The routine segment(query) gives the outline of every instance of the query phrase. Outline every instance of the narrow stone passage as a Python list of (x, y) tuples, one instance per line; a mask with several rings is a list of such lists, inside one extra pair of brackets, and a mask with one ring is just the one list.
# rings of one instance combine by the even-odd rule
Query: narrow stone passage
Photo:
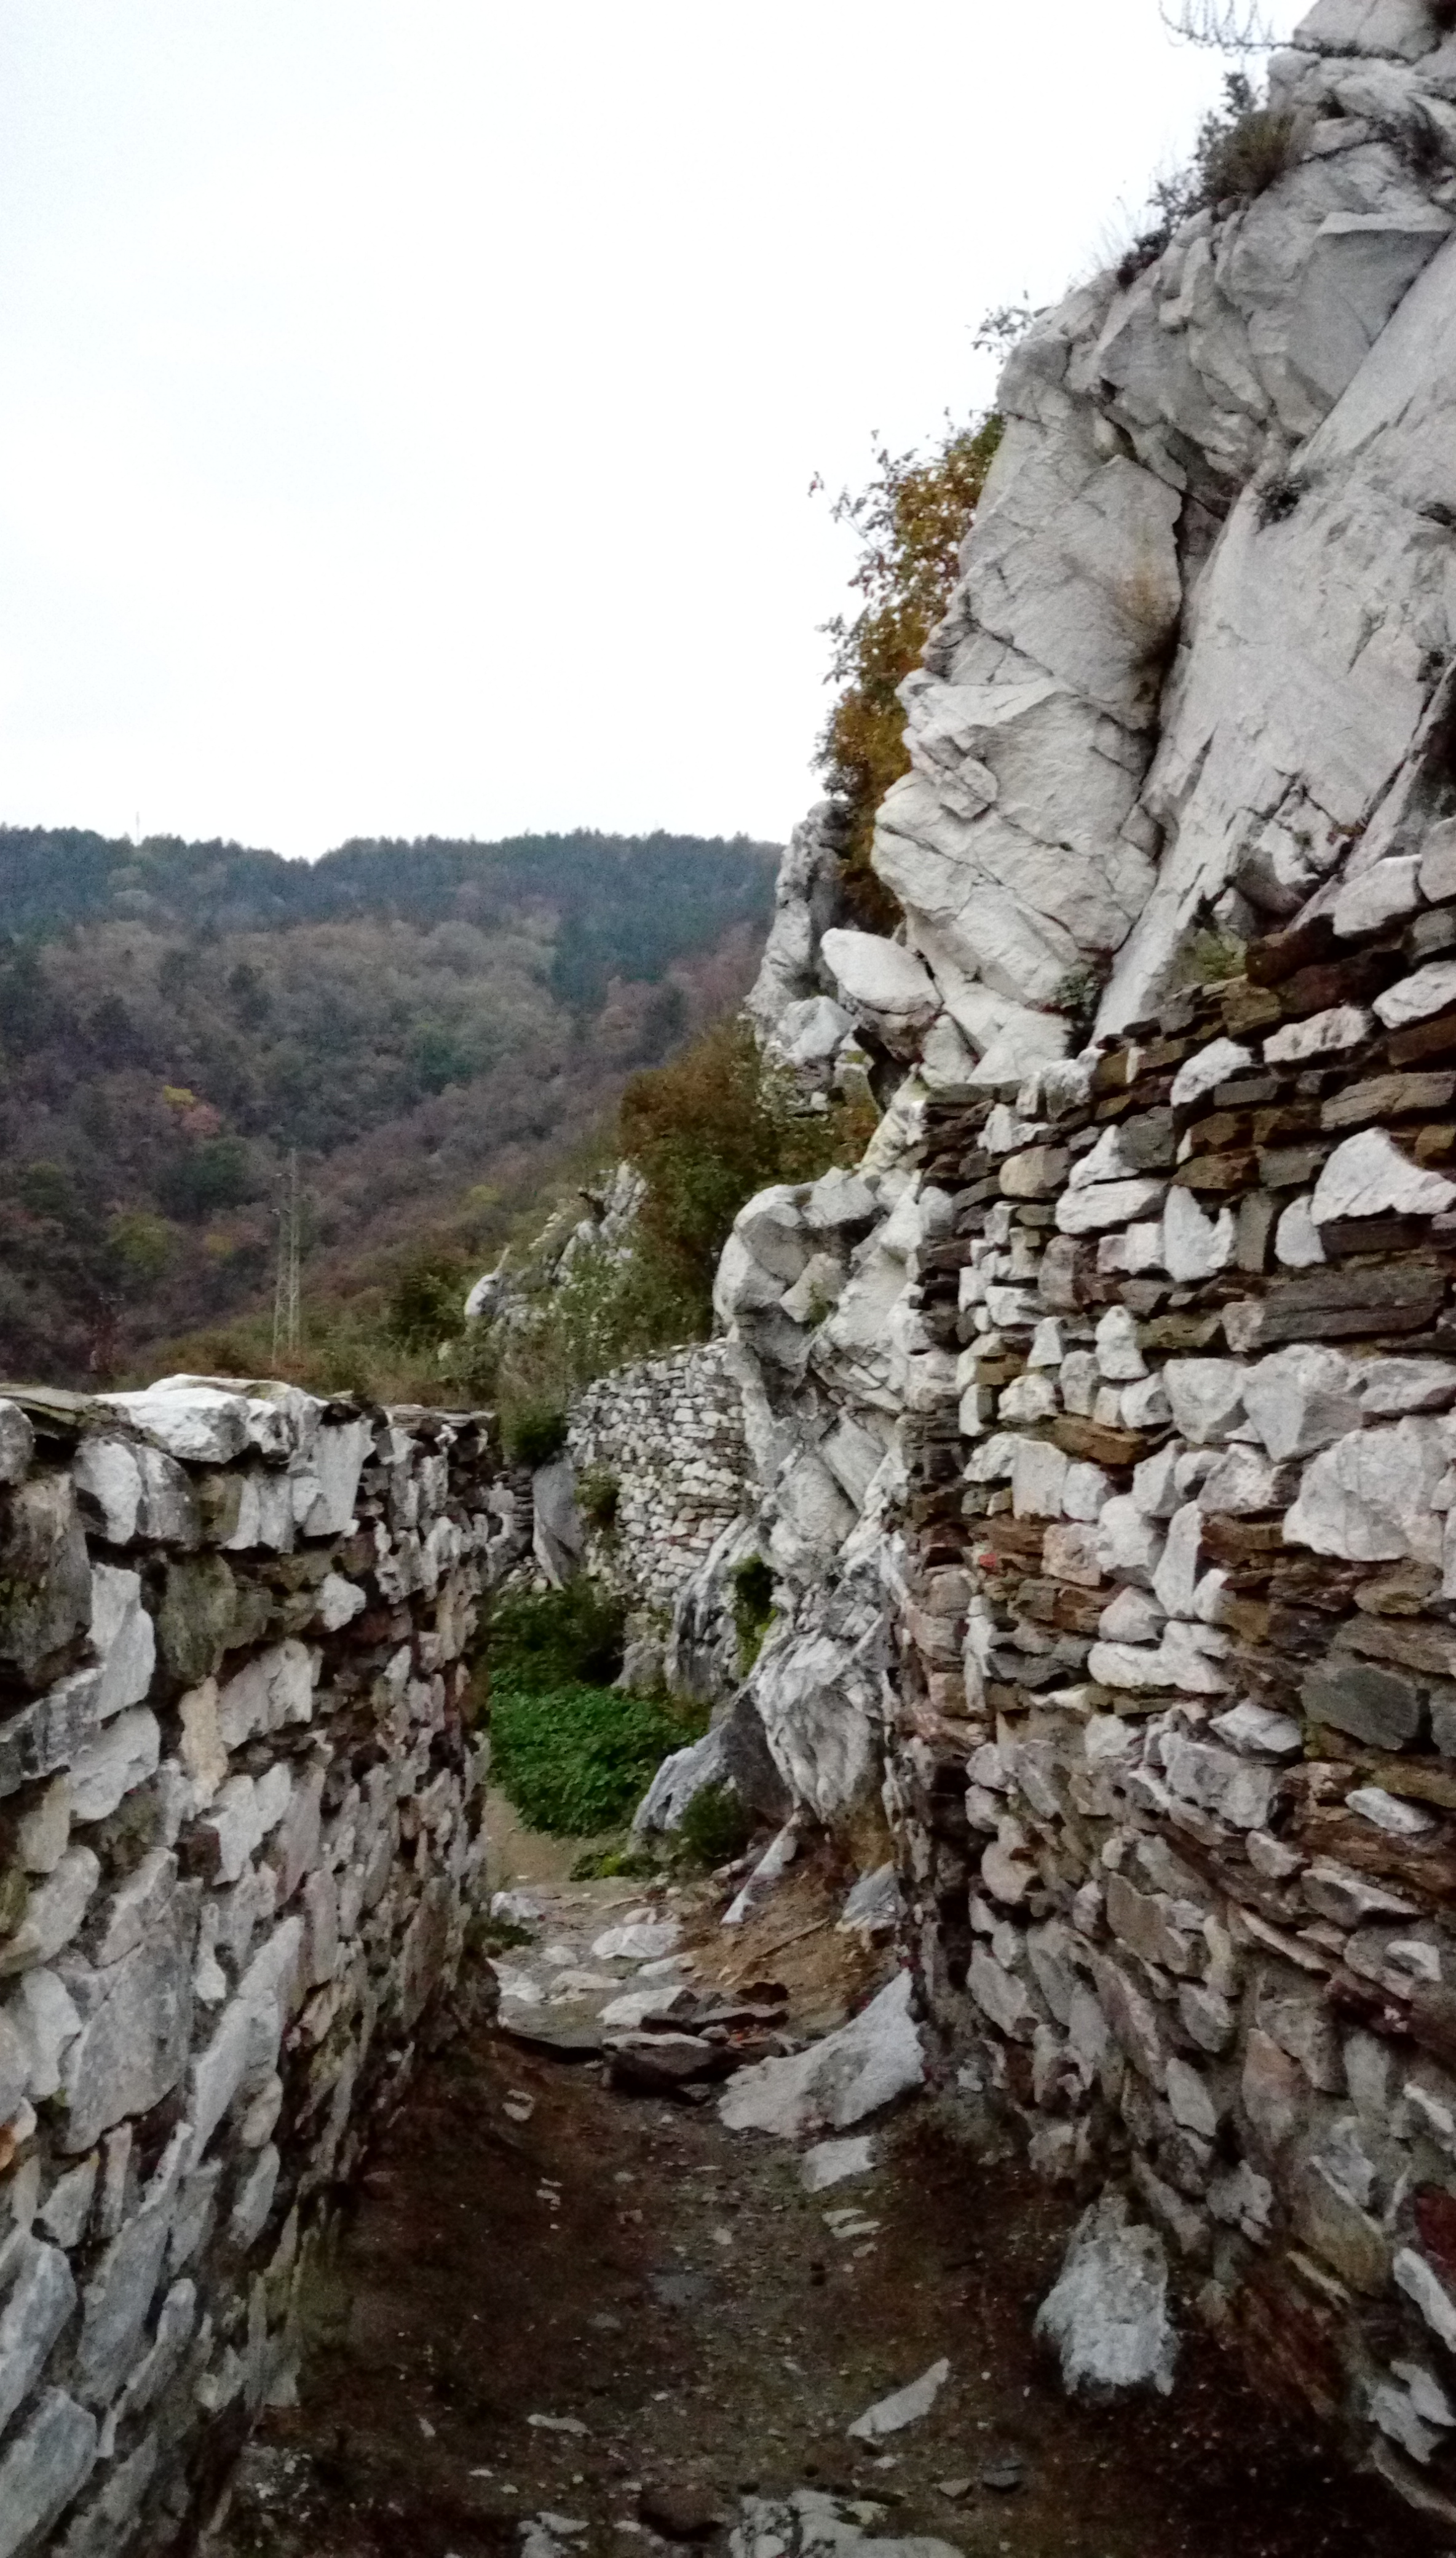
[[(1416, 2520), (1322, 2457), (1309, 2426), (1251, 2398), (1214, 2347), (1189, 2335), (1173, 2400), (1098, 2410), (1070, 2406), (1031, 2345), (1032, 2312), (1053, 2281), (1076, 2209), (1010, 2164), (978, 2163), (945, 2098), (922, 2096), (877, 2129), (868, 2173), (811, 2195), (792, 2144), (726, 2129), (713, 2102), (618, 2093), (598, 2061), (570, 2061), (484, 2026), (457, 2039), (424, 2069), (411, 2103), (380, 2147), (328, 2279), (315, 2290), (298, 2407), (272, 2416), (243, 2461), (219, 2558), (618, 2558), (691, 2540), (751, 2558), (916, 2540), (899, 2558), (936, 2558), (936, 2543), (973, 2558), (1404, 2558), (1430, 2545)], [(618, 1884), (538, 1888), (530, 1941), (500, 1956), (510, 2014), (524, 1976), (642, 1980), (632, 1957), (575, 1958), (641, 1906)], [(792, 2024), (817, 2032), (865, 1985), (865, 1951), (848, 1950), (831, 1982), (824, 1918), (803, 1918), (805, 1882), (782, 1967), (795, 1975)], [(663, 1995), (688, 1971), (701, 1987), (730, 1959), (741, 1980), (752, 1945), (729, 1956), (706, 1893), (676, 1902), (685, 1959), (648, 1958)], [(945, 2359), (950, 2367), (928, 2415), (881, 2441), (854, 2440), (849, 2424)], [(579, 2024), (601, 1987), (551, 2011)]]

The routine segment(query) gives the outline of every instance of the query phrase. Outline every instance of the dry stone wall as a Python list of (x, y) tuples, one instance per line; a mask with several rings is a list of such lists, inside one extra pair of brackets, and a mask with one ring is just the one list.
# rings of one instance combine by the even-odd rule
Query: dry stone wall
[[(743, 1692), (802, 1823), (858, 1838), (885, 1784), (927, 1998), (971, 2088), (1022, 2124), (1038, 2167), (1159, 2222), (1211, 2320), (1241, 2336), (1259, 2378), (1296, 2387), (1411, 2499), (1456, 2525), (1456, 646), (1450, 543), (1456, 520), (1456, 29), (1436, 0), (1319, 0), (1267, 69), (1279, 150), (1251, 182), (1155, 233), (1028, 330), (997, 392), (1005, 427), (945, 620), (903, 689), (910, 770), (882, 802), (870, 859), (903, 917), (892, 939), (838, 920), (835, 811), (815, 810), (785, 857), (774, 936), (750, 1007), (768, 1050), (805, 1083), (892, 1095), (860, 1166), (749, 1202), (722, 1257), (714, 1300), (739, 1367), (775, 1617)], [(1191, 994), (1177, 988), (1247, 950), (1247, 973)]]
[(971, 2084), (1019, 2122), (1045, 2175), (1088, 2189), (1125, 2179), (1187, 2264), (1205, 2317), (1241, 2340), (1255, 2373), (1350, 2427), (1364, 2455), (1414, 2502), (1456, 2520), (1456, 864), (1442, 828), (1375, 908), (1361, 896), (1250, 946), (1246, 976), (1179, 996), (1092, 1059), (1047, 1070), (1011, 1102), (927, 1105), (920, 1134), (920, 1197), (944, 1206), (910, 1266), (927, 1358), (942, 1360), (943, 1399), (905, 1418), (907, 1550), (887, 1780), (929, 1998)]
[(251, 2418), (291, 2390), (296, 2298), (333, 2193), (358, 2160), (369, 2121), (401, 2086), (429, 2001), (457, 1964), (483, 1850), (468, 1659), (480, 1593), (520, 1551), (514, 1508), (485, 1418), (327, 1405), (279, 1385), (170, 1378), (140, 1394), (91, 1399), (18, 1393), (0, 1401), (0, 2554), (105, 2558), (126, 2548), (168, 2549), (207, 2514)]
[(616, 1371), (590, 1386), (571, 1408), (568, 1443), (587, 1529), (587, 1566), (636, 1608), (668, 1618), (685, 1585), (743, 1506), (748, 1469), (740, 1392), (724, 1343), (698, 1345)]

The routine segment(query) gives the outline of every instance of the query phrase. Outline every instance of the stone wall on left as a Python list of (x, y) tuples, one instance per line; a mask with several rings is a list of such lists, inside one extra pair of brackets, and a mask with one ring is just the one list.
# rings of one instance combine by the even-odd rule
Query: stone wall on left
[(166, 2550), (207, 2520), (252, 2417), (291, 2391), (299, 2286), (336, 2191), (406, 2077), (427, 2006), (458, 1965), (482, 1861), (482, 1749), (472, 1735), (471, 1656), (479, 1600), (524, 1545), (488, 1417), (325, 1403), (281, 1384), (171, 1377), (138, 1393), (87, 1398), (18, 1391), (0, 1401), (0, 2558)]

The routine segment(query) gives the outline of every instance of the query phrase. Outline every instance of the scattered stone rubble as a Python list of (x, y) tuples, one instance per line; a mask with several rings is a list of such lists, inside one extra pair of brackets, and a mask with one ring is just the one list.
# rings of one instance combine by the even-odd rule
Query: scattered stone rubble
[(327, 1404), (286, 1386), (176, 1376), (136, 1394), (0, 1398), (0, 2552), (106, 2558), (128, 2546), (169, 2549), (206, 2510), (258, 2408), (287, 2397), (296, 2353), (293, 2303), (337, 2187), (359, 2157), (368, 2123), (402, 2088), (429, 2000), (456, 1970), (480, 1862), (481, 1756), (472, 1737), (470, 1649), (479, 1595), (522, 1550), (513, 1505), (485, 1417)]

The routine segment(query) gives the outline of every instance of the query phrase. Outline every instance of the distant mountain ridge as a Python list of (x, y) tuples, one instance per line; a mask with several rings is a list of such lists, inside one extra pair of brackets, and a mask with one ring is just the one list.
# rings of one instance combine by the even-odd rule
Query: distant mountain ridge
[(311, 864), (236, 845), (0, 826), (0, 1372), (76, 1380), (127, 1365), (152, 1342), (255, 1305), (271, 1268), (274, 1203), (287, 1154), (300, 1150), (314, 1250), (338, 1270), (446, 1221), (467, 1250), (490, 1245), (498, 1193), (583, 1134), (613, 1104), (633, 1066), (655, 1062), (743, 994), (772, 909), (778, 848), (749, 840), (584, 832), (488, 842), (353, 841)]
[(424, 925), (458, 918), (486, 925), (534, 901), (561, 909), (571, 955), (560, 990), (570, 999), (603, 991), (612, 974), (653, 977), (683, 951), (702, 948), (704, 932), (768, 920), (780, 847), (740, 836), (728, 839), (667, 834), (626, 837), (589, 830), (504, 839), (352, 839), (313, 863), (217, 839), (201, 843), (170, 837), (110, 839), (90, 830), (0, 827), (0, 928), (17, 938), (50, 938), (75, 924), (110, 919), (215, 930), (272, 929), (368, 914)]

